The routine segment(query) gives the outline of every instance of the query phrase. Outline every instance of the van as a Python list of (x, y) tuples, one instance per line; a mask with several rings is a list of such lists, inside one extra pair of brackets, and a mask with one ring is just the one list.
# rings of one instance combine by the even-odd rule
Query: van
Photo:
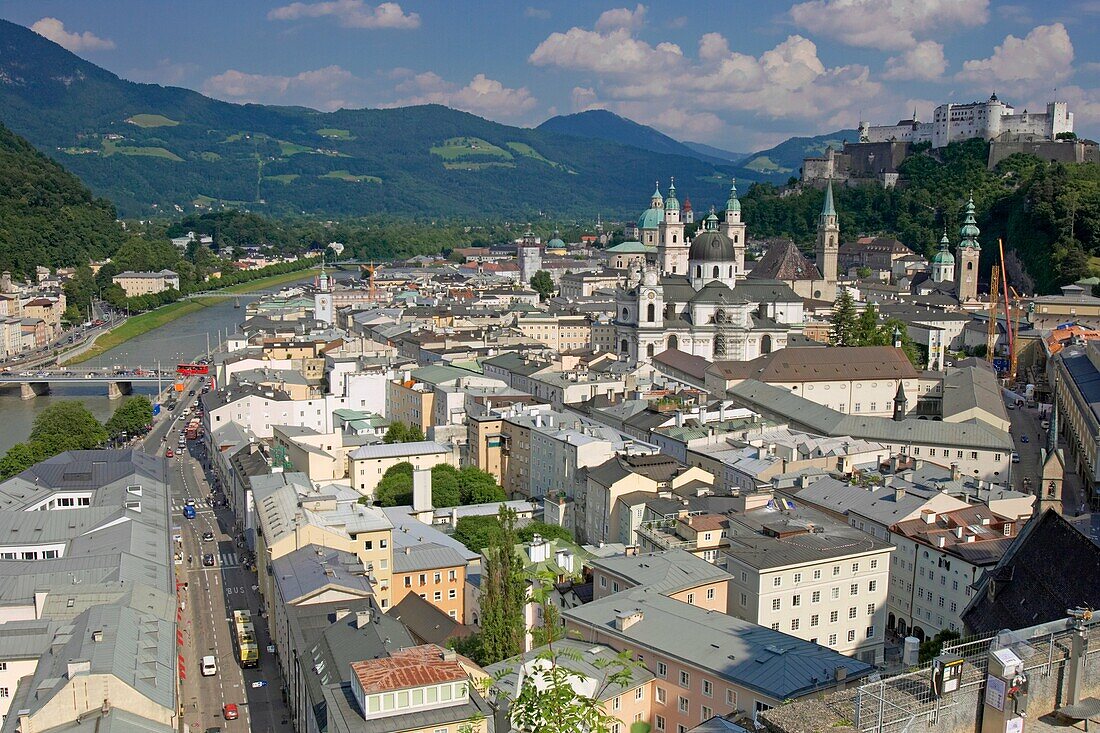
[(215, 656), (210, 655), (202, 657), (201, 666), (201, 672), (202, 676), (214, 676), (217, 672)]

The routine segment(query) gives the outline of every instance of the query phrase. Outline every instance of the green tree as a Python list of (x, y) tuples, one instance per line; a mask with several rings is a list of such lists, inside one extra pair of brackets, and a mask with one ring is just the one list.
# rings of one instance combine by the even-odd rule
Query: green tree
[(432, 504), (437, 508), (458, 506), (461, 502), (459, 471), (452, 466), (444, 464), (438, 464), (431, 469)]
[(514, 550), (519, 541), (516, 529), (516, 513), (502, 506), (498, 515), (500, 531), (491, 535), (489, 544), (483, 551), (484, 558), (481, 593), (481, 622), (482, 664), (490, 664), (512, 657), (522, 651), (525, 632), (523, 608), (526, 602), (527, 586), (522, 564)]
[(531, 277), (530, 282), (531, 287), (539, 294), (541, 302), (549, 299), (554, 292), (555, 288), (552, 278), (549, 272), (544, 270), (539, 270)]
[(485, 515), (483, 516), (468, 516), (460, 517), (456, 524), (453, 537), (473, 552), (480, 553), (491, 545), (493, 539), (501, 530), (501, 525), (496, 515)]
[(878, 317), (878, 312), (876, 308), (873, 304), (868, 304), (864, 310), (860, 313), (855, 325), (853, 333), (853, 337), (854, 345), (872, 345), (876, 342), (879, 328)]
[(835, 301), (831, 320), (830, 339), (830, 344), (834, 346), (849, 346), (854, 345), (857, 323), (855, 308), (853, 300), (847, 289), (843, 289)]
[(559, 539), (574, 542), (573, 536), (569, 531), (563, 527), (539, 521), (533, 521), (518, 530), (518, 536), (522, 542), (531, 542), (535, 534), (540, 535), (543, 539), (552, 540)]
[(380, 506), (386, 507), (411, 505), (413, 496), (413, 474), (414, 468), (410, 462), (401, 462), (389, 467), (376, 487), (374, 494), (376, 503)]
[(128, 398), (116, 409), (105, 425), (110, 438), (116, 438), (125, 433), (131, 437), (144, 433), (146, 428), (153, 422), (153, 407), (149, 398), (143, 395), (137, 395)]
[(474, 466), (466, 466), (459, 471), (458, 479), (461, 501), (463, 505), (479, 504), (505, 501), (508, 497), (493, 475)]
[(107, 431), (81, 402), (74, 400), (67, 400), (53, 403), (43, 410), (36, 418), (28, 442), (41, 444), (49, 449), (51, 455), (70, 450), (86, 450), (98, 447), (108, 439)]
[(21, 442), (12, 446), (0, 461), (0, 480), (5, 480), (14, 476), (31, 467), (46, 457), (39, 452), (40, 445), (28, 442)]
[(400, 421), (394, 421), (388, 428), (386, 433), (383, 438), (384, 442), (390, 444), (423, 441), (424, 435), (419, 425), (408, 425)]

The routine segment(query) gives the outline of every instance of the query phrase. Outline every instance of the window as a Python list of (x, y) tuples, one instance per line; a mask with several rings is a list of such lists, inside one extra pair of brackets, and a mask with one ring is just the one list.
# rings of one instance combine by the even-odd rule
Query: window
[(452, 569), (451, 571), (450, 569), (448, 576), (448, 580), (451, 582), (455, 582), (457, 577), (456, 575), (456, 571)]
[(849, 630), (847, 633), (847, 641), (850, 642), (854, 642), (856, 633), (855, 630)]
[(442, 578), (442, 574), (439, 572), (435, 572), (434, 575), (434, 583), (438, 584), (439, 583), (441, 582)]
[(621, 710), (621, 700), (620, 696), (613, 697), (612, 706), (613, 710)]
[(687, 603), (690, 605), (694, 605), (694, 601), (695, 597), (694, 593), (688, 593), (687, 598)]
[(857, 562), (852, 564), (852, 572), (854, 573), (858, 573), (859, 571), (859, 563)]
[(795, 631), (799, 630), (800, 620), (796, 618), (791, 620), (791, 631)]
[(726, 693), (726, 702), (727, 706), (736, 707), (737, 695), (735, 690), (727, 688)]
[(613, 593), (614, 592), (618, 592), (619, 590), (619, 586), (617, 582), (618, 581), (613, 581), (612, 586)]
[(796, 584), (800, 583), (802, 579), (802, 574), (800, 573), (795, 573), (793, 577), (793, 582)]
[(831, 598), (835, 600), (839, 598), (840, 592), (840, 587), (833, 587), (831, 590)]
[(773, 587), (780, 587), (782, 582), (781, 576), (777, 576), (773, 578)]
[(453, 589), (449, 589), (448, 594), (448, 599), (453, 600), (457, 598), (457, 593), (456, 589), (451, 588)]
[(704, 679), (702, 683), (702, 689), (703, 695), (707, 697), (711, 697), (713, 692), (712, 683), (708, 680)]
[(635, 701), (642, 701), (644, 694), (643, 689), (644, 688), (640, 687), (635, 690)]
[(828, 646), (835, 646), (837, 642), (837, 634), (830, 634), (828, 638)]
[(404, 578), (404, 586), (407, 587), (411, 587), (411, 577), (406, 575)]
[(388, 548), (388, 539), (380, 539), (380, 549), (384, 549)]
[(600, 578), (600, 585), (603, 589), (607, 587), (607, 580), (606, 576), (601, 575)]
[(740, 604), (743, 608), (747, 606), (747, 594), (743, 592), (741, 593), (740, 594)]
[(712, 711), (710, 707), (706, 706), (701, 706), (701, 720), (704, 721), (709, 720), (712, 716)]
[(374, 549), (373, 548), (373, 540), (368, 540), (364, 541), (364, 549), (369, 551)]
[(747, 572), (745, 571), (741, 571), (741, 580), (743, 583), (747, 582)]
[(781, 599), (776, 598), (772, 600), (772, 610), (777, 611), (781, 609)]
[(868, 626), (866, 632), (867, 630), (867, 638), (869, 639), (873, 639), (875, 635), (875, 630), (874, 626)]
[(854, 596), (859, 594), (858, 593), (859, 589), (859, 585), (854, 583), (850, 585), (850, 595)]
[(775, 631), (779, 631), (780, 629), (780, 624), (779, 622), (776, 622), (772, 623), (770, 628)]
[(877, 581), (875, 580), (871, 580), (868, 584), (868, 588), (869, 592), (875, 592), (877, 588)]
[(662, 662), (658, 662), (657, 667), (657, 675), (662, 678), (665, 678), (667, 675), (667, 665)]
[(688, 688), (690, 687), (690, 676), (687, 671), (681, 670), (679, 674), (679, 683), (681, 687)]
[(873, 559), (871, 560), (870, 561), (870, 569), (873, 569), (871, 570), (877, 569), (878, 565), (878, 561), (877, 559)]
[(708, 588), (706, 592), (706, 596), (707, 600), (714, 600), (715, 596), (715, 588)]
[(683, 713), (687, 713), (689, 709), (689, 701), (687, 697), (680, 696), (678, 699), (678, 703), (679, 711)]
[(796, 606), (794, 607), (800, 606), (800, 600), (801, 596), (799, 595), (794, 595), (792, 598), (792, 606)]
[(656, 695), (656, 700), (658, 704), (665, 704), (666, 700), (666, 693), (664, 689), (660, 687), (655, 687)]
[(8, 698), (9, 696), (9, 688), (7, 687), (0, 687), (0, 698)]
[(819, 625), (819, 615), (813, 614), (810, 618), (810, 626), (815, 627)]
[(835, 624), (838, 620), (838, 610), (834, 610), (830, 612), (830, 622)]
[(666, 730), (666, 722), (664, 716), (657, 715), (655, 718), (655, 726), (657, 730), (662, 731)]
[(427, 577), (425, 573), (421, 573), (420, 575), (419, 573), (419, 585), (422, 586), (426, 585), (427, 580), (426, 579)]
[(867, 615), (873, 615), (875, 612), (876, 608), (874, 603), (872, 603), (867, 605)]
[(954, 580), (953, 582), (952, 580), (952, 590), (957, 591), (959, 587), (958, 581)]
[(855, 619), (857, 616), (857, 608), (855, 607), (850, 607), (848, 617), (850, 619)]
[(950, 604), (950, 608), (951, 612), (956, 612), (957, 610), (957, 603), (953, 601)]
[(811, 602), (815, 604), (820, 603), (821, 595), (820, 591), (813, 591), (811, 595)]

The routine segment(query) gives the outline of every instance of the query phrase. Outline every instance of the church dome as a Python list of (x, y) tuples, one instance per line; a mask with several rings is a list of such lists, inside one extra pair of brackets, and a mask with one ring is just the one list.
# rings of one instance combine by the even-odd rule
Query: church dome
[(642, 213), (637, 222), (638, 229), (657, 229), (664, 219), (664, 211), (662, 208), (652, 207)]
[(941, 250), (936, 253), (932, 259), (932, 264), (954, 264), (955, 260), (952, 254), (946, 250)]
[(696, 261), (724, 261), (733, 262), (736, 258), (735, 248), (731, 239), (722, 232), (715, 229), (707, 229), (696, 234), (692, 241), (689, 253), (689, 260)]

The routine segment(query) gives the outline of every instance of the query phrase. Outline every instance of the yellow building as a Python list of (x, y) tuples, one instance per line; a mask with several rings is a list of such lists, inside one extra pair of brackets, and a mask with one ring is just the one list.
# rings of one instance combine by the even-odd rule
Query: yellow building
[(432, 441), (416, 441), (407, 443), (382, 444), (362, 446), (350, 454), (349, 476), (354, 489), (363, 496), (373, 497), (376, 486), (388, 469), (404, 461), (413, 465), (414, 469), (429, 469), (437, 465), (444, 464), (458, 467), (457, 449)]
[(432, 424), (432, 419), (434, 404), (434, 391), (431, 385), (411, 379), (391, 380), (387, 385), (386, 404), (386, 417), (392, 422), (400, 422), (410, 426), (418, 426), (425, 435)]
[(114, 276), (111, 281), (122, 288), (128, 297), (133, 297), (150, 294), (155, 294), (170, 289), (179, 290), (180, 286), (179, 274), (169, 270), (165, 269), (157, 272), (144, 272), (126, 271)]

